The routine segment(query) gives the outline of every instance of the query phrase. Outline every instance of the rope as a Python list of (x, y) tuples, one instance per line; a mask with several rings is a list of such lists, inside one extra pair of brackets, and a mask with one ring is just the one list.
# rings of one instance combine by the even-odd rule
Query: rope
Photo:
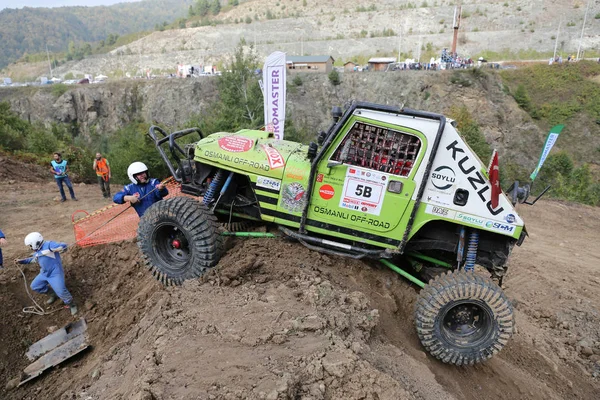
[(25, 289), (28, 296), (34, 304), (34, 306), (28, 306), (23, 308), (21, 312), (43, 316), (44, 315), (49, 315), (53, 313), (61, 310), (63, 308), (58, 308), (53, 310), (47, 311), (35, 301), (29, 290), (27, 283), (27, 280), (23, 271), (15, 261), (15, 265), (21, 274), (23, 278)]
[[(23, 313), (33, 314), (42, 316), (51, 314), (58, 311), (63, 308), (59, 308), (49, 311), (45, 311), (43, 307), (38, 304), (30, 293), (26, 277), (23, 271), (19, 266), (18, 261), (22, 261), (22, 259), (17, 259), (14, 263), (16, 267), (22, 275), (26, 292), (29, 298), (30, 298), (34, 305), (25, 307), (22, 309)], [(110, 222), (133, 206), (130, 202), (130, 205), (123, 210), (84, 237), (66, 246), (69, 247), (74, 245), (90, 236), (101, 228), (105, 226)], [(139, 199), (140, 201), (158, 189), (156, 187)], [(170, 177), (161, 182), (161, 184), (167, 183), (174, 178)]]

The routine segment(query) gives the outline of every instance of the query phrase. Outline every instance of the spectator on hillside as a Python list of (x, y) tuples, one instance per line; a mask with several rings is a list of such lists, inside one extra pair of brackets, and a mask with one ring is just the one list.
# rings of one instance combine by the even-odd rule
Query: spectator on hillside
[(63, 187), (63, 183), (65, 183), (69, 191), (72, 200), (77, 201), (73, 189), (72, 184), (68, 176), (69, 168), (67, 164), (67, 160), (63, 160), (60, 152), (54, 152), (53, 155), (54, 160), (51, 161), (51, 165), (50, 169), (53, 174), (61, 195), (61, 202), (67, 201)]
[(109, 163), (107, 159), (102, 157), (102, 154), (98, 152), (95, 159), (93, 163), (93, 169), (95, 170), (100, 187), (104, 198), (111, 198), (110, 188), (110, 184), (111, 172)]

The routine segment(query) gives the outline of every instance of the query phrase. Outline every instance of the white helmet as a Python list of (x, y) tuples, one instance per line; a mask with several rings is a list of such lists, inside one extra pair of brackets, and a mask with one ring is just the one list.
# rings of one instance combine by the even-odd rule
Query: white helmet
[(29, 246), (32, 250), (37, 251), (41, 246), (44, 241), (43, 236), (38, 232), (32, 232), (27, 235), (24, 240), (24, 245)]
[(147, 167), (144, 163), (140, 162), (134, 162), (128, 166), (127, 173), (129, 178), (131, 182), (135, 184), (139, 184), (140, 182), (133, 176), (143, 172), (148, 172), (148, 168)]

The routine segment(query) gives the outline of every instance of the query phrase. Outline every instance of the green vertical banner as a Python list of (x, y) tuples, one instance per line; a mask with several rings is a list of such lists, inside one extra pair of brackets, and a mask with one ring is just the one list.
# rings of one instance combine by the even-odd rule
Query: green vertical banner
[(533, 182), (542, 167), (552, 148), (556, 142), (561, 132), (565, 125), (555, 125), (557, 126), (552, 127), (547, 137), (539, 160), (537, 165), (535, 169), (530, 176), (530, 178)]

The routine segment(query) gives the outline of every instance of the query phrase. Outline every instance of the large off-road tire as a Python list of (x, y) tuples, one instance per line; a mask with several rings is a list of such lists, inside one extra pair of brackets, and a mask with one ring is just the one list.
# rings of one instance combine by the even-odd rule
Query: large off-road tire
[(223, 239), (220, 233), (220, 228), (216, 218), (205, 205), (195, 199), (187, 197), (176, 197), (156, 202), (141, 218), (138, 228), (138, 245), (141, 250), (144, 261), (155, 277), (165, 285), (175, 284), (180, 286), (185, 280), (198, 277), (217, 264), (221, 256), (223, 245)]
[(415, 322), (418, 336), (428, 352), (443, 362), (458, 365), (472, 365), (490, 358), (501, 350), (513, 334), (514, 324), (512, 305), (499, 286), (490, 279), (472, 272), (454, 271), (437, 277), (422, 289), (417, 300), (415, 314)]

